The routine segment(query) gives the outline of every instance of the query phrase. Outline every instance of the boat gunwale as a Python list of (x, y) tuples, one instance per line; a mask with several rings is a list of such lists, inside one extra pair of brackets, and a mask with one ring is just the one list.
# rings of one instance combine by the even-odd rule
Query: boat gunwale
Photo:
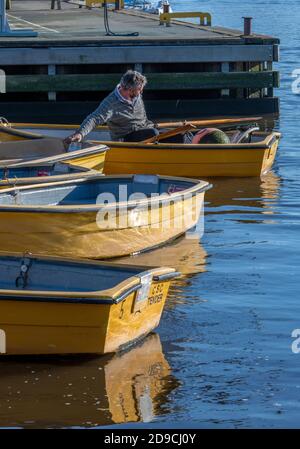
[[(108, 289), (83, 292), (54, 290), (34, 290), (0, 289), (0, 301), (15, 301), (56, 302), (78, 304), (109, 304), (107, 305), (117, 304), (125, 299), (132, 293), (138, 290), (142, 287), (141, 279), (143, 276), (151, 274), (151, 283), (161, 283), (168, 282), (182, 274), (173, 268), (164, 266), (158, 267), (153, 267), (130, 265), (124, 265), (112, 262), (107, 262), (92, 260), (63, 258), (56, 256), (51, 257), (28, 254), (22, 256), (17, 253), (6, 254), (0, 251), (0, 258), (16, 259), (20, 260), (24, 257), (28, 257), (32, 260), (51, 263), (51, 262), (65, 264), (76, 267), (83, 265), (90, 267), (100, 267), (114, 269), (121, 272), (128, 271), (131, 275)], [(136, 270), (135, 274), (131, 273)]]
[[(160, 179), (164, 179), (191, 183), (195, 185), (184, 190), (168, 194), (164, 193), (152, 198), (148, 198), (144, 199), (116, 202), (109, 204), (96, 204), (92, 206), (88, 204), (76, 205), (55, 205), (51, 206), (45, 205), (20, 205), (16, 204), (6, 205), (0, 205), (0, 212), (11, 211), (17, 212), (48, 213), (65, 213), (96, 212), (103, 209), (109, 210), (118, 208), (118, 211), (132, 209), (140, 206), (147, 205), (153, 206), (157, 203), (163, 206), (165, 202), (178, 201), (184, 196), (190, 195), (195, 196), (208, 190), (213, 186), (209, 182), (190, 178), (155, 175)], [(48, 187), (68, 186), (70, 184), (89, 182), (99, 179), (101, 180), (120, 179), (134, 179), (134, 175), (109, 175), (105, 176), (101, 175), (90, 175), (81, 179), (31, 185), (5, 189), (0, 189), (0, 196), (6, 194), (12, 194), (14, 191), (17, 195), (21, 191), (39, 189), (45, 189)]]
[[(53, 182), (57, 182), (62, 181), (62, 178), (67, 178), (67, 180), (75, 180), (80, 179), (84, 176), (88, 177), (90, 176), (94, 176), (99, 173), (95, 170), (84, 167), (74, 166), (79, 168), (78, 172), (72, 173), (64, 173), (60, 174), (50, 175), (32, 177), (17, 177), (1, 179), (0, 180), (0, 194), (4, 189), (7, 184), (11, 184), (6, 188), (14, 188), (14, 186), (42, 184), (49, 183), (49, 178)], [(37, 168), (40, 166), (34, 166), (31, 168)], [(10, 166), (9, 168), (16, 168)], [(82, 167), (82, 171), (80, 170)], [(68, 165), (72, 166), (71, 164)]]
[(46, 255), (35, 253), (27, 252), (23, 253), (19, 252), (9, 252), (0, 250), (0, 261), (4, 258), (21, 260), (25, 257), (33, 260), (50, 263), (54, 262), (57, 264), (67, 264), (71, 266), (80, 266), (78, 265), (101, 267), (106, 268), (113, 268), (118, 271), (130, 271), (134, 270), (138, 273), (142, 271), (152, 270), (156, 269), (157, 270), (168, 269), (171, 267), (162, 267), (143, 265), (125, 264), (107, 260), (93, 259), (81, 258), (57, 256), (58, 255)]
[(15, 136), (22, 137), (26, 137), (32, 140), (35, 140), (40, 139), (45, 137), (44, 135), (36, 133), (32, 133), (28, 131), (22, 130), (20, 130), (16, 128), (11, 124), (10, 125), (6, 125), (0, 124), (0, 134), (1, 132)]
[[(104, 145), (106, 145), (111, 149), (119, 147), (122, 148), (134, 149), (143, 150), (180, 150), (213, 150), (217, 151), (222, 150), (260, 150), (264, 151), (270, 148), (273, 143), (273, 139), (279, 140), (281, 137), (281, 133), (276, 131), (268, 134), (266, 136), (264, 140), (258, 142), (246, 143), (241, 143), (237, 144), (233, 143), (223, 144), (196, 144), (180, 143), (176, 144), (172, 143), (148, 143), (148, 144), (140, 142), (128, 142), (106, 141), (91, 140), (91, 142), (96, 143), (100, 142)], [(264, 131), (263, 134), (266, 134)]]
[[(0, 289), (0, 301), (13, 301), (36, 302), (59, 303), (82, 304), (98, 305), (103, 304), (111, 305), (116, 304), (124, 300), (132, 293), (139, 290), (142, 287), (141, 282), (124, 290), (116, 296), (112, 297), (101, 294), (101, 291), (88, 294), (89, 293), (82, 293), (79, 295), (72, 291), (60, 294), (60, 292), (46, 291), (48, 290), (35, 291), (29, 290), (23, 293), (17, 290), (10, 290)], [(131, 278), (127, 278), (128, 282)]]
[[(267, 134), (264, 140), (259, 142), (253, 143), (235, 144), (231, 143), (227, 144), (179, 144), (157, 143), (143, 144), (140, 142), (126, 142), (108, 141), (90, 140), (90, 142), (100, 142), (109, 147), (114, 147), (118, 146), (125, 147), (131, 146), (138, 149), (169, 149), (173, 150), (186, 149), (213, 149), (217, 150), (236, 149), (259, 149), (263, 150), (268, 149), (270, 144), (269, 141), (272, 137), (280, 138), (282, 134), (278, 131), (273, 131), (269, 133), (266, 131), (257, 131), (252, 134)], [(51, 129), (65, 130), (78, 129), (80, 125), (75, 125), (45, 124), (14, 123), (13, 123), (12, 123), (10, 129), (14, 129), (22, 135), (24, 132), (24, 137), (41, 138), (45, 137), (45, 135), (15, 129), (14, 126), (18, 127), (42, 129), (48, 128)], [(110, 130), (106, 124), (95, 128), (95, 130), (108, 132)], [(0, 129), (6, 127), (2, 125)]]

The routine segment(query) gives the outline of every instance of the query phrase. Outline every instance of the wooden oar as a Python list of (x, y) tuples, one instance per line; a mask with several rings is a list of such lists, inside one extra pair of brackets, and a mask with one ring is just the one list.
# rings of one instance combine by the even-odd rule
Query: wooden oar
[(194, 124), (188, 123), (184, 125), (176, 128), (172, 130), (167, 131), (152, 137), (143, 141), (143, 143), (152, 143), (160, 141), (166, 138), (174, 136), (178, 134), (183, 133), (195, 128)]
[(241, 118), (231, 118), (203, 120), (192, 120), (172, 122), (162, 122), (158, 123), (157, 128), (175, 128), (183, 126), (189, 124), (191, 124), (197, 127), (208, 127), (213, 125), (217, 126), (224, 125), (236, 124), (237, 125), (245, 123), (251, 123), (256, 122), (262, 120), (262, 117), (245, 117)]

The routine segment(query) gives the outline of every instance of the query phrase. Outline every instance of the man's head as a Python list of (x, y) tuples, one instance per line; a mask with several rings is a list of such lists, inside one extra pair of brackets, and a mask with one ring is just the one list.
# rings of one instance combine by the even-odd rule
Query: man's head
[(128, 70), (122, 77), (120, 81), (120, 85), (122, 89), (128, 92), (128, 97), (132, 100), (137, 97), (141, 94), (147, 82), (147, 80), (145, 76), (144, 76), (140, 73), (136, 71), (130, 70)]

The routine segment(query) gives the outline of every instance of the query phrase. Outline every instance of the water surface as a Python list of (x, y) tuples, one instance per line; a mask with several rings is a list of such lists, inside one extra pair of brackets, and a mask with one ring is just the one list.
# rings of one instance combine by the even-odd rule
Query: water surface
[(93, 426), (130, 422), (141, 423), (153, 422), (173, 427), (186, 422), (199, 427), (251, 428), (256, 427), (299, 427), (300, 399), (300, 355), (291, 352), (291, 332), (300, 326), (299, 281), (300, 277), (299, 148), (300, 97), (291, 92), (292, 71), (300, 67), (300, 2), (293, 0), (246, 1), (234, 0), (211, 1), (172, 0), (174, 10), (196, 10), (211, 11), (213, 24), (242, 29), (242, 16), (254, 16), (253, 30), (281, 38), (281, 62), (277, 65), (281, 72), (281, 87), (277, 92), (281, 99), (281, 117), (275, 126), (284, 134), (273, 171), (263, 178), (214, 180), (214, 188), (206, 196), (205, 234), (201, 241), (184, 239), (148, 255), (143, 254), (132, 259), (136, 264), (174, 264), (188, 275), (173, 286), (159, 329), (142, 346), (120, 356), (102, 358), (16, 361), (0, 361), (0, 426), (38, 427)]

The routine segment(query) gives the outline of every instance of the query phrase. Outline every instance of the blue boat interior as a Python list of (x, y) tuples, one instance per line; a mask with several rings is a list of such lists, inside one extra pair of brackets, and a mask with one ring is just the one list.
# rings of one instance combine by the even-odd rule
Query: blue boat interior
[[(7, 289), (33, 291), (50, 291), (73, 292), (89, 292), (105, 290), (114, 287), (129, 277), (138, 275), (142, 270), (131, 266), (124, 266), (120, 267), (116, 266), (103, 265), (91, 262), (84, 263), (63, 261), (47, 260), (31, 257), (0, 256), (0, 297), (2, 289)], [(24, 270), (24, 265), (27, 271)]]
[(86, 180), (77, 181), (35, 188), (15, 189), (8, 193), (0, 193), (0, 205), (29, 205), (33, 206), (58, 205), (72, 205), (77, 206), (88, 204), (94, 205), (99, 204), (112, 204), (116, 202), (134, 200), (154, 197), (165, 193), (170, 194), (182, 191), (195, 186), (195, 182), (186, 180), (176, 180), (163, 178), (153, 175), (136, 175), (128, 178), (121, 178), (99, 177)]
[(78, 173), (86, 171), (80, 167), (73, 166), (59, 162), (51, 165), (46, 165), (23, 167), (10, 167), (0, 168), (0, 182), (8, 179), (12, 179), (17, 178), (17, 179), (24, 178), (29, 178), (49, 176), (56, 176), (66, 174)]

